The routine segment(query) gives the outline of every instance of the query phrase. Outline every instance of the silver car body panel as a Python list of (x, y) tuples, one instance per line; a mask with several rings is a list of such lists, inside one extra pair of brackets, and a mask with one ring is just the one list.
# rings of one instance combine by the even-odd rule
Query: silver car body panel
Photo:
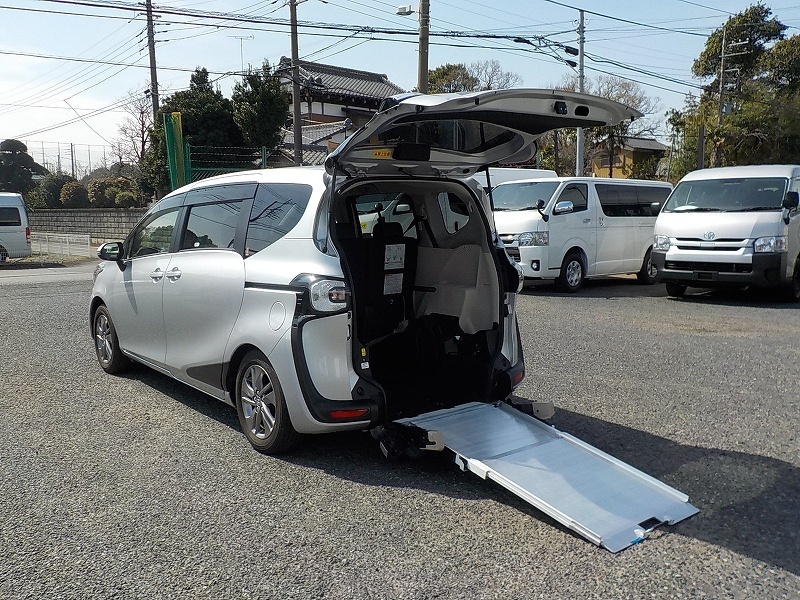
[(651, 530), (662, 524), (674, 524), (697, 513), (698, 509), (689, 503), (686, 495), (625, 463), (578, 439), (543, 423), (503, 403), (497, 405), (470, 403), (455, 408), (437, 411), (398, 421), (441, 433), (445, 446), (455, 453), (455, 461), (460, 468), (497, 483), (595, 544), (616, 552), (643, 540)]

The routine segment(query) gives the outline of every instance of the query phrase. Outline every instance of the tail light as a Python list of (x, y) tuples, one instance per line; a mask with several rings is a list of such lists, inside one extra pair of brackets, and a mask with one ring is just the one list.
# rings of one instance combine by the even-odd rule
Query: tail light
[(26, 227), (26, 242), (29, 247), (31, 244), (31, 239), (30, 228), (28, 227)]
[(312, 311), (318, 313), (334, 313), (342, 311), (348, 308), (350, 299), (350, 290), (342, 279), (335, 279), (323, 276), (304, 274), (294, 279), (292, 285), (301, 285), (308, 290), (307, 299)]

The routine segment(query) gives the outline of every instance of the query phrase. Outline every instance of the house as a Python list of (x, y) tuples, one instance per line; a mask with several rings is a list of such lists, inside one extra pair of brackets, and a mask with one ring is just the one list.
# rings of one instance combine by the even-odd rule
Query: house
[(669, 147), (652, 138), (630, 137), (625, 137), (615, 140), (612, 163), (607, 141), (599, 146), (596, 154), (591, 161), (591, 171), (593, 176), (600, 177), (607, 177), (628, 178), (637, 165), (641, 166), (654, 158), (658, 160), (664, 157)]
[[(342, 121), (302, 126), (302, 156), (304, 165), (322, 165), (329, 152), (341, 143), (349, 133), (355, 129), (354, 125), (348, 118)], [(281, 146), (268, 155), (265, 163), (267, 167), (275, 167), (294, 166), (294, 134), (292, 128), (282, 129), (283, 140)]]
[[(347, 119), (357, 128), (367, 122), (376, 111), (384, 98), (406, 92), (402, 88), (389, 81), (386, 75), (300, 60), (299, 64), (301, 99), (301, 117), (304, 130), (306, 126), (328, 123), (340, 123)], [(291, 60), (282, 56), (277, 71), (281, 75), (282, 83), (292, 95), (291, 71)], [(290, 103), (290, 115), (294, 106)]]

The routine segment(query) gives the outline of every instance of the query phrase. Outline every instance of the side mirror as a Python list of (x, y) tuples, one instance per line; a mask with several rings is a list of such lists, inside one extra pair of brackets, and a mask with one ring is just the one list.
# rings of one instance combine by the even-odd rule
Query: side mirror
[(553, 210), (554, 215), (564, 214), (573, 212), (574, 206), (572, 202), (567, 200), (557, 202)]
[(396, 205), (392, 212), (393, 212), (393, 215), (397, 215), (412, 214), (412, 209), (409, 204), (404, 203)]
[(549, 221), (549, 215), (545, 214), (543, 210), (546, 204), (546, 202), (542, 199), (538, 199), (536, 203), (536, 209), (545, 223)]
[(107, 242), (100, 246), (97, 251), (98, 257), (102, 260), (117, 262), (121, 261), (124, 254), (124, 246), (123, 242)]
[(650, 204), (651, 215), (656, 216), (658, 215), (661, 209), (661, 203), (659, 202), (654, 202)]
[(785, 196), (782, 203), (782, 208), (788, 210), (792, 210), (798, 207), (800, 203), (800, 194), (796, 191), (788, 191)]
[(540, 211), (544, 209), (546, 203), (545, 202), (543, 199), (538, 199), (536, 205), (536, 209)]

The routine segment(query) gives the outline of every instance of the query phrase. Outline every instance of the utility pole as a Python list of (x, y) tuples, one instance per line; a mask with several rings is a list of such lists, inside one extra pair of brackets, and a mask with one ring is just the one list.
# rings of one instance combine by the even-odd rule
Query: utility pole
[(298, 166), (302, 165), (302, 124), (301, 113), (298, 39), (297, 10), (297, 5), (301, 0), (289, 0), (291, 29), (291, 73), (292, 83), (293, 117), (294, 151), (294, 161)]
[(419, 92), (423, 94), (428, 94), (428, 59), (429, 37), (430, 24), (429, 11), (429, 0), (420, 0), (419, 5), (419, 32), (418, 65), (418, 82), (417, 87)]
[(156, 68), (155, 45), (153, 19), (151, 0), (145, 0), (147, 23), (147, 35), (149, 54), (151, 83), (150, 81), (150, 93), (152, 104), (154, 123), (156, 123), (157, 114), (159, 109), (159, 100), (157, 74)]
[[(579, 46), (579, 74), (578, 78), (579, 84), (579, 92), (584, 94), (585, 88), (584, 61), (584, 43), (585, 39), (584, 18), (584, 10), (579, 10), (578, 40)], [(584, 135), (582, 127), (578, 127), (576, 134), (576, 170), (575, 174), (580, 177), (584, 175)]]

